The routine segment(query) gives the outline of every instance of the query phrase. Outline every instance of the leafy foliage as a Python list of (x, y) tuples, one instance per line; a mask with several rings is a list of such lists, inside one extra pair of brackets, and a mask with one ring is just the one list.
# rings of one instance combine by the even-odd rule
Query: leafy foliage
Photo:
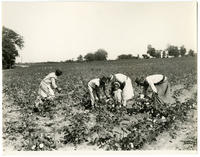
[(125, 59), (139, 59), (138, 55), (137, 57), (131, 55), (133, 54), (127, 54), (129, 55), (123, 54), (121, 56), (120, 54), (117, 58), (118, 60)]
[(161, 58), (161, 54), (162, 50), (156, 50), (156, 49), (151, 46), (153, 45), (148, 45), (147, 48), (147, 54), (148, 54), (153, 57), (157, 58)]
[(147, 50), (147, 54), (148, 54), (153, 57), (157, 56), (156, 55), (156, 52), (155, 48), (154, 48), (150, 45), (148, 45)]
[(147, 56), (149, 55), (143, 54), (142, 55), (144, 59), (149, 59), (151, 57)]
[(168, 55), (171, 56), (178, 57), (180, 53), (178, 47), (177, 46), (169, 45), (166, 50), (168, 51)]
[(2, 30), (2, 60), (3, 68), (6, 69), (12, 68), (15, 63), (15, 58), (19, 55), (18, 53), (17, 46), (20, 49), (22, 49), (24, 45), (23, 37), (12, 30), (5, 27), (3, 27)]
[(88, 61), (103, 60), (107, 60), (107, 57), (108, 53), (103, 49), (98, 49), (97, 51), (93, 53), (89, 53), (84, 56), (85, 60)]
[(188, 53), (189, 56), (195, 56), (194, 51), (190, 49)]
[(186, 54), (186, 48), (184, 46), (184, 45), (180, 47), (180, 55), (183, 56)]

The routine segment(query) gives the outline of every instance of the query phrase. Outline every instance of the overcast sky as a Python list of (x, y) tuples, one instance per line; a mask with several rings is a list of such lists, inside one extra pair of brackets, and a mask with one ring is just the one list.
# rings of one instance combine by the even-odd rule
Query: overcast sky
[(194, 2), (159, 2), (155, 3), (123, 2), (2, 2), (2, 24), (7, 27), (15, 31), (24, 37), (25, 47), (20, 52), (23, 62), (57, 61), (62, 61), (73, 58), (76, 59), (80, 54), (84, 55), (89, 52), (93, 52), (100, 48), (105, 49), (108, 53), (108, 59), (114, 59), (121, 54), (128, 54), (130, 53), (134, 55), (146, 53), (147, 45), (150, 44), (157, 49), (165, 49), (168, 44), (172, 44), (178, 46), (185, 45), (186, 48), (196, 50), (196, 34), (196, 7)]

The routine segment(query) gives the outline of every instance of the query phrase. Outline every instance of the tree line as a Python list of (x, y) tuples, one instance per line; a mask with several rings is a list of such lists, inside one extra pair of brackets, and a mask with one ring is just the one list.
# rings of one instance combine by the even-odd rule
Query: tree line
[(103, 60), (107, 60), (108, 55), (107, 51), (106, 51), (103, 49), (99, 49), (93, 53), (87, 53), (84, 57), (81, 55), (80, 54), (77, 58), (77, 61), (83, 61), (84, 60), (89, 61), (93, 61), (100, 60), (98, 61)]
[[(23, 36), (22, 36), (18, 34), (14, 31), (10, 29), (3, 26), (2, 31), (2, 61), (3, 69), (8, 69), (13, 68), (15, 64), (16, 58), (19, 54), (18, 51), (22, 49), (24, 47), (24, 43)], [(148, 45), (147, 48), (147, 52), (144, 54), (142, 54), (142, 58), (144, 58), (144, 59), (153, 58), (161, 58), (176, 57), (191, 56), (195, 56), (194, 50), (190, 49), (187, 54), (187, 52), (186, 47), (185, 49), (184, 45), (180, 47), (172, 45), (168, 45), (166, 49), (164, 50), (156, 50), (152, 45)], [(94, 52), (87, 53), (85, 56), (79, 55), (76, 60), (80, 62), (85, 61), (98, 61), (107, 60), (108, 54), (109, 53), (105, 50), (103, 49), (99, 49)], [(135, 56), (131, 54), (122, 54), (118, 56), (116, 60), (129, 59), (139, 59), (141, 58), (139, 55)], [(75, 61), (71, 59), (66, 61), (67, 62), (71, 62)]]
[(180, 47), (172, 45), (168, 45), (166, 49), (164, 50), (156, 50), (156, 49), (151, 46), (153, 45), (148, 45), (147, 48), (147, 54), (152, 57), (155, 58), (161, 58), (176, 57), (182, 57), (187, 55), (192, 56), (196, 55), (195, 54), (193, 50), (191, 48), (188, 52), (188, 54), (186, 54), (187, 52), (186, 48), (185, 48), (183, 44), (181, 47)]
[[(151, 46), (153, 45), (148, 45), (146, 54), (142, 54), (142, 58), (144, 59), (153, 58), (163, 58), (176, 57), (191, 56), (195, 56), (194, 50), (190, 49), (187, 54), (187, 51), (183, 44), (181, 47), (180, 47), (172, 45), (168, 45), (166, 49), (164, 50), (156, 50), (156, 49)], [(103, 60), (107, 60), (108, 53), (107, 51), (103, 49), (100, 49), (93, 53), (88, 53), (83, 57), (81, 54), (77, 59), (77, 61), (86, 61)], [(136, 56), (131, 55), (133, 54), (122, 54), (118, 56), (116, 60), (129, 59), (141, 59), (141, 57), (139, 55), (139, 54)]]

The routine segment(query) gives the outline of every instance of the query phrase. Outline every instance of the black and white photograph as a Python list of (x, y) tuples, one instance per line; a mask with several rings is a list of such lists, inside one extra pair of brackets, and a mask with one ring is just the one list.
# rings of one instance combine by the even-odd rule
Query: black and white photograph
[(198, 59), (197, 52), (197, 1), (154, 1), (150, 2), (128, 1), (28, 1), (2, 1), (1, 5), (2, 33), (2, 147), (3, 153), (10, 152), (44, 152), (48, 151), (53, 152), (110, 152), (114, 151), (121, 152), (172, 151), (192, 153), (197, 153), (198, 144), (197, 119), (197, 63)]

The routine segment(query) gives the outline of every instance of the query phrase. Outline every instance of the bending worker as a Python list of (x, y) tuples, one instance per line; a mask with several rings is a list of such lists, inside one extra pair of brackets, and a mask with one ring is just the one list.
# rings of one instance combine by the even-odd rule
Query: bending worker
[[(115, 90), (118, 90), (117, 85), (121, 90), (121, 95), (120, 95), (119, 95), (118, 91), (116, 96), (115, 94), (115, 99), (119, 99), (118, 100), (122, 99), (121, 101), (123, 106), (125, 107), (127, 103), (127, 101), (133, 98), (134, 96), (134, 92), (131, 80), (129, 77), (123, 74), (119, 73), (116, 74), (114, 74), (110, 76), (110, 80), (112, 89), (111, 92), (114, 93), (115, 93)], [(116, 98), (119, 97), (120, 97), (121, 96), (121, 98)]]
[(95, 102), (100, 100), (101, 98), (101, 91), (102, 89), (104, 94), (107, 98), (108, 96), (106, 94), (105, 88), (107, 81), (108, 83), (108, 78), (103, 76), (102, 78), (97, 78), (93, 79), (88, 82), (88, 88), (90, 96), (90, 99), (92, 107), (95, 107)]
[(62, 71), (58, 69), (54, 72), (52, 72), (47, 75), (41, 82), (39, 86), (38, 95), (37, 99), (35, 103), (35, 107), (38, 108), (38, 106), (41, 102), (42, 104), (44, 100), (53, 100), (55, 97), (54, 89), (58, 92), (62, 91), (61, 90), (61, 88), (58, 88), (56, 84), (57, 77), (61, 76), (62, 75)]
[(153, 74), (155, 75), (150, 75), (145, 78), (144, 77), (138, 78), (136, 78), (135, 82), (136, 82), (138, 86), (142, 86), (143, 88), (143, 92), (144, 96), (147, 96), (147, 90), (150, 85), (151, 90), (152, 88), (153, 93), (157, 94), (163, 101), (167, 103), (168, 102), (170, 101), (170, 86), (168, 82), (168, 78), (165, 76), (161, 74)]

